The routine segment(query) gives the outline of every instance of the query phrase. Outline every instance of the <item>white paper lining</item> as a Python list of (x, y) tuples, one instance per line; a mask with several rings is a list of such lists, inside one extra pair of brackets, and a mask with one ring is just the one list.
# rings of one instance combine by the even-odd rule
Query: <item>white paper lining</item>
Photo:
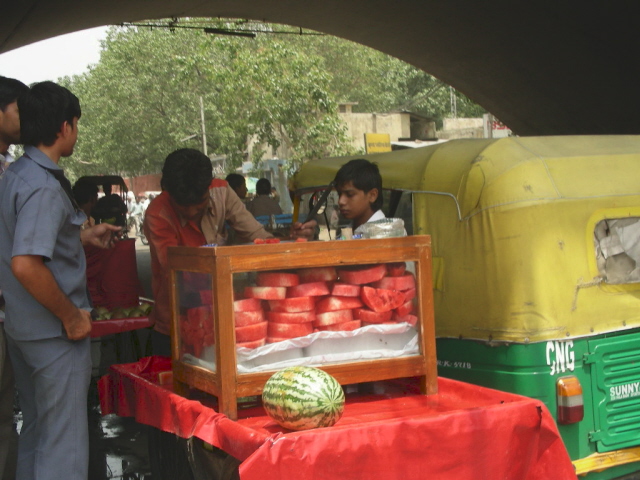
[[(236, 352), (238, 365), (237, 369), (238, 373), (251, 373), (270, 370), (277, 370), (290, 366), (312, 366), (415, 355), (419, 355), (418, 334), (414, 327), (406, 323), (367, 326), (351, 331), (323, 331), (285, 341), (269, 344), (255, 349), (237, 348)], [(190, 354), (183, 355), (183, 361), (215, 372), (215, 354), (214, 347), (205, 348), (202, 360)]]

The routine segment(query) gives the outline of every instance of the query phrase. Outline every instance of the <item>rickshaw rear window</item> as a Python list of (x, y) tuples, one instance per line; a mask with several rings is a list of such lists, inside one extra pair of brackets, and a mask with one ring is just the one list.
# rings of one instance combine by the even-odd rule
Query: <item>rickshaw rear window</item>
[(608, 284), (617, 284), (636, 283), (640, 282), (640, 217), (626, 217), (622, 218), (606, 219), (597, 223), (594, 230), (594, 244), (598, 270)]

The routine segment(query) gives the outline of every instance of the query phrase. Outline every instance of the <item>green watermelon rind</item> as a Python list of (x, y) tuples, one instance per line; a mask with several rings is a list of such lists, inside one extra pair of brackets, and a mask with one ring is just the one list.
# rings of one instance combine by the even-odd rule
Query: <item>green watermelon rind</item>
[(286, 368), (275, 373), (266, 383), (262, 395), (263, 405), (267, 414), (283, 427), (293, 430), (300, 430), (332, 426), (341, 418), (344, 408), (345, 397), (343, 389), (334, 377), (319, 369), (312, 367), (297, 366)]

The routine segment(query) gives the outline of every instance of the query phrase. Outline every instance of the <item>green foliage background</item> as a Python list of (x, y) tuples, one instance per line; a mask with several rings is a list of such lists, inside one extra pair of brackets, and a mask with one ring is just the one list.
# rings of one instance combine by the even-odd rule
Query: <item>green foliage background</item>
[[(285, 141), (291, 152), (290, 169), (309, 159), (354, 153), (337, 112), (338, 102), (358, 102), (353, 111), (365, 112), (412, 111), (434, 118), (439, 123), (449, 114), (450, 90), (446, 84), (405, 63), (369, 48), (330, 36), (312, 35), (273, 35), (274, 30), (282, 31), (288, 27), (260, 24), (248, 24), (257, 34), (255, 39), (209, 35), (200, 28), (162, 28), (167, 22), (158, 22), (159, 28), (130, 27), (112, 27), (102, 46), (100, 62), (83, 75), (60, 80), (80, 98), (83, 111), (79, 139), (74, 155), (63, 163), (70, 177), (109, 173), (130, 176), (159, 172), (166, 155), (177, 148), (202, 148), (200, 109), (200, 96), (203, 100), (208, 154), (227, 155), (229, 170), (246, 159), (249, 138), (254, 135), (262, 142), (275, 147)], [(479, 116), (485, 111), (456, 92), (459, 116)], [(238, 26), (228, 21), (185, 19), (179, 25), (192, 27), (196, 24), (225, 28)]]

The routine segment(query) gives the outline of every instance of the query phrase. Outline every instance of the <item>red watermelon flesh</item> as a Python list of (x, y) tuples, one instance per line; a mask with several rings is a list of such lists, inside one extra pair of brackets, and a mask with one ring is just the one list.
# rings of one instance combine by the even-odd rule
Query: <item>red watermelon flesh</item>
[(378, 312), (364, 308), (358, 308), (354, 310), (354, 317), (362, 321), (364, 326), (365, 322), (369, 324), (377, 324), (390, 322), (392, 317), (393, 311), (382, 312)]
[(261, 339), (265, 338), (267, 335), (267, 329), (268, 323), (267, 321), (255, 324), (241, 327), (235, 327), (236, 339), (236, 343), (252, 342)]
[(387, 274), (389, 276), (395, 277), (396, 276), (400, 276), (404, 274), (406, 270), (406, 263), (404, 262), (391, 262), (393, 263), (388, 263), (386, 264)]
[(320, 331), (352, 331), (357, 329), (361, 327), (361, 320), (351, 320), (353, 321), (342, 322), (342, 323), (316, 327)]
[(304, 283), (287, 289), (286, 295), (288, 298), (295, 297), (324, 296), (329, 294), (329, 290), (328, 286), (326, 282), (313, 282), (311, 283)]
[(244, 293), (245, 297), (252, 298), (267, 300), (284, 299), (286, 296), (287, 289), (288, 288), (284, 287), (253, 286), (255, 287), (245, 287)]
[(378, 289), (366, 286), (363, 286), (361, 293), (361, 298), (365, 305), (369, 307), (372, 310), (379, 312), (386, 312), (394, 309), (405, 303), (405, 294), (399, 291), (383, 289)]
[(280, 300), (270, 300), (269, 303), (270, 310), (274, 312), (298, 312), (311, 311), (315, 309), (315, 297), (293, 297), (291, 298), (287, 298)]
[(266, 340), (267, 343), (276, 343), (284, 341), (289, 340), (289, 338), (275, 337), (267, 337)]
[(395, 313), (400, 316), (404, 316), (409, 314), (414, 313), (414, 306), (413, 301), (410, 300), (408, 301), (396, 308)]
[(313, 323), (313, 327), (318, 327), (341, 323), (353, 320), (353, 314), (351, 309), (344, 310), (332, 311), (321, 313), (316, 315), (316, 319)]
[(328, 296), (319, 300), (316, 305), (316, 313), (320, 314), (325, 312), (349, 309), (360, 307), (362, 306), (362, 301), (357, 297)]
[(248, 298), (234, 301), (234, 312), (241, 312), (258, 311), (262, 311), (262, 304), (260, 300), (255, 298)]
[(372, 284), (373, 287), (378, 288), (392, 290), (405, 291), (410, 289), (415, 288), (415, 279), (411, 273), (406, 275), (391, 277), (385, 277), (376, 282)]
[(257, 275), (257, 280), (256, 282), (258, 286), (279, 287), (288, 287), (297, 285), (300, 283), (300, 279), (298, 275), (294, 273), (278, 272), (259, 272)]
[(234, 312), (234, 321), (236, 327), (241, 327), (258, 323), (265, 321), (264, 313), (261, 309), (257, 311), (239, 312)]
[(414, 288), (404, 291), (406, 301), (408, 301), (416, 297), (416, 290), (417, 289)]
[(357, 285), (362, 285), (376, 282), (385, 276), (387, 271), (384, 264), (380, 264), (365, 268), (351, 269), (340, 269), (339, 272), (340, 280), (345, 283)]
[(236, 346), (238, 347), (242, 347), (250, 349), (254, 349), (265, 345), (266, 341), (266, 337), (258, 340), (250, 342), (245, 342), (237, 343)]
[(311, 322), (315, 320), (316, 316), (315, 311), (308, 311), (304, 312), (267, 312), (267, 318), (270, 322), (279, 323), (295, 324)]
[(335, 283), (332, 288), (331, 295), (337, 296), (354, 297), (359, 297), (360, 293), (360, 285), (354, 285), (343, 283)]
[(418, 320), (417, 316), (412, 314), (402, 316), (396, 315), (392, 318), (395, 322), (400, 323), (405, 322), (413, 326), (415, 326)]
[(304, 336), (313, 333), (313, 329), (311, 322), (294, 324), (268, 322), (268, 337), (289, 339)]
[(335, 267), (331, 266), (321, 267), (303, 268), (297, 270), (299, 276), (302, 283), (308, 283), (328, 281), (333, 281), (337, 279), (338, 275)]

